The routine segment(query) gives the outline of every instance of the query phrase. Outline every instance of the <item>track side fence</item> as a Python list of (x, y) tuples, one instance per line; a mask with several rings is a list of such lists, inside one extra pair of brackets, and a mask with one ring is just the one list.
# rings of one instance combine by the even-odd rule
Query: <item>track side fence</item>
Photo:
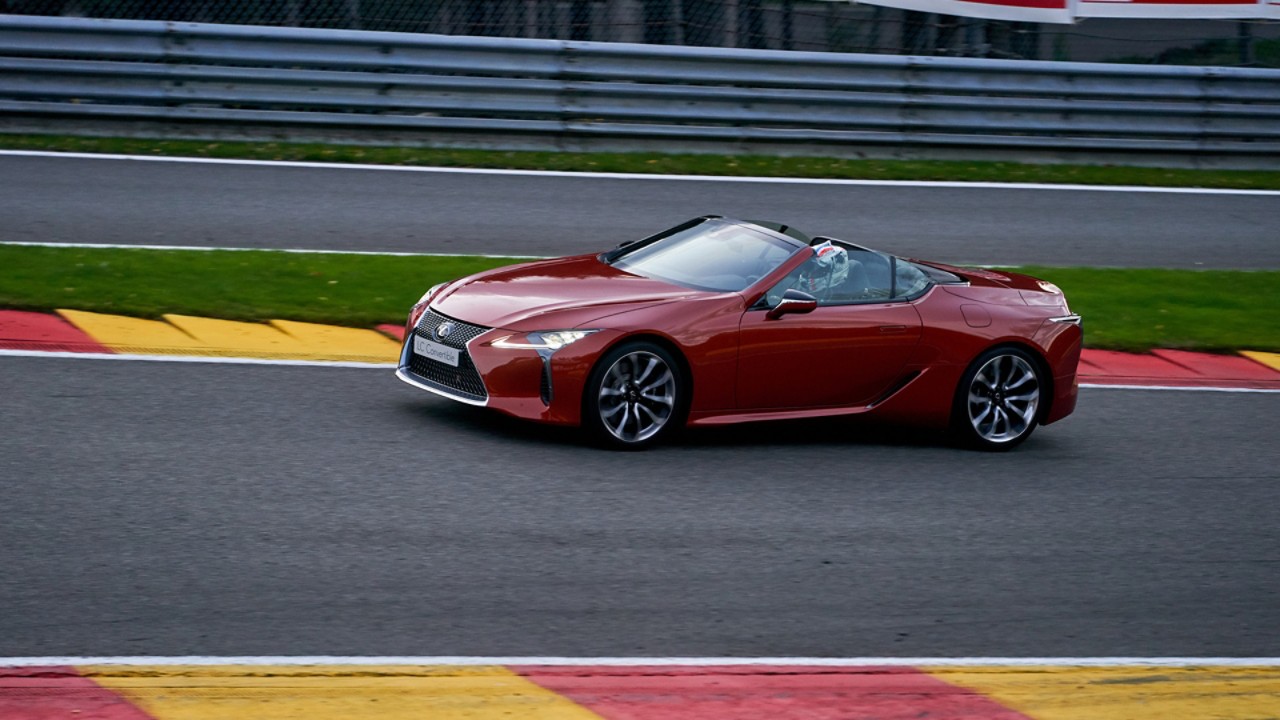
[(9, 131), (72, 126), (138, 134), (198, 137), (271, 137), (530, 149), (588, 149), (1034, 159), (1276, 167), (1280, 158), (1280, 70), (1149, 66), (773, 51), (137, 21), (50, 18), (0, 15), (0, 127)]

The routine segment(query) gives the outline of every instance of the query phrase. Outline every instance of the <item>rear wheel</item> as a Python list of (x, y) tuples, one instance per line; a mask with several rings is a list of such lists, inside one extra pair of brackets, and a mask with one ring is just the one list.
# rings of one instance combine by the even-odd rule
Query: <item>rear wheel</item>
[(1034, 430), (1038, 422), (1044, 383), (1036, 361), (1027, 351), (1013, 347), (991, 349), (979, 356), (965, 373), (958, 388), (953, 415), (953, 428), (961, 441), (971, 446), (987, 450), (1007, 450), (1025, 441)]
[(686, 384), (679, 362), (664, 348), (651, 342), (637, 341), (621, 345), (608, 352), (597, 364), (590, 375), (584, 394), (583, 416), (585, 425), (606, 445), (627, 449), (639, 449), (650, 445), (668, 434), (682, 423)]

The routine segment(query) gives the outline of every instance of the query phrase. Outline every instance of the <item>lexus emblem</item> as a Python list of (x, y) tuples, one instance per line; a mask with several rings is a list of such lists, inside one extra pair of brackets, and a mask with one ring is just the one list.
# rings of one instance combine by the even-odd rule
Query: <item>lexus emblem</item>
[(446, 321), (437, 327), (435, 332), (437, 339), (444, 339), (451, 335), (456, 325), (451, 321)]

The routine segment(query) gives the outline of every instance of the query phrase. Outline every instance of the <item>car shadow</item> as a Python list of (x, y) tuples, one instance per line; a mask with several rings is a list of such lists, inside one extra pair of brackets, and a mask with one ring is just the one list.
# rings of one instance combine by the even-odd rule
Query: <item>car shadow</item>
[[(946, 432), (853, 417), (779, 421), (753, 422), (722, 426), (685, 428), (667, 440), (663, 445), (691, 449), (772, 446), (812, 446), (817, 445), (915, 447), (945, 448), (954, 446)], [(402, 411), (423, 420), (447, 424), (455, 430), (473, 435), (497, 437), (523, 444), (556, 445), (614, 452), (597, 444), (579, 428), (548, 425), (514, 418), (489, 409), (450, 402), (428, 402), (407, 401), (401, 404)]]
[(552, 444), (571, 446), (593, 447), (588, 438), (576, 428), (550, 425), (514, 418), (493, 410), (448, 401), (434, 402), (405, 401), (400, 405), (403, 411), (421, 419), (439, 423), (445, 423), (455, 430), (470, 434), (497, 437), (521, 443)]
[(918, 447), (952, 447), (951, 439), (945, 432), (901, 425), (892, 425), (863, 418), (827, 418), (823, 419), (751, 422), (732, 425), (684, 429), (675, 441), (685, 447), (716, 447), (776, 445), (798, 446), (803, 445), (852, 445)]

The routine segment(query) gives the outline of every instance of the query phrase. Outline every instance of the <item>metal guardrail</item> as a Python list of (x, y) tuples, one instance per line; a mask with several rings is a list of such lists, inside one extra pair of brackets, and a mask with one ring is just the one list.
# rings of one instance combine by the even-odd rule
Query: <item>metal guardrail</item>
[(32, 118), (231, 125), (255, 127), (445, 133), (464, 144), (467, 136), (520, 138), (562, 145), (566, 139), (664, 143), (691, 141), (729, 148), (820, 146), (838, 155), (854, 147), (938, 148), (1234, 157), (1270, 165), (1280, 159), (1280, 70), (1138, 66), (746, 50), (431, 35), (0, 15), (0, 116)]

